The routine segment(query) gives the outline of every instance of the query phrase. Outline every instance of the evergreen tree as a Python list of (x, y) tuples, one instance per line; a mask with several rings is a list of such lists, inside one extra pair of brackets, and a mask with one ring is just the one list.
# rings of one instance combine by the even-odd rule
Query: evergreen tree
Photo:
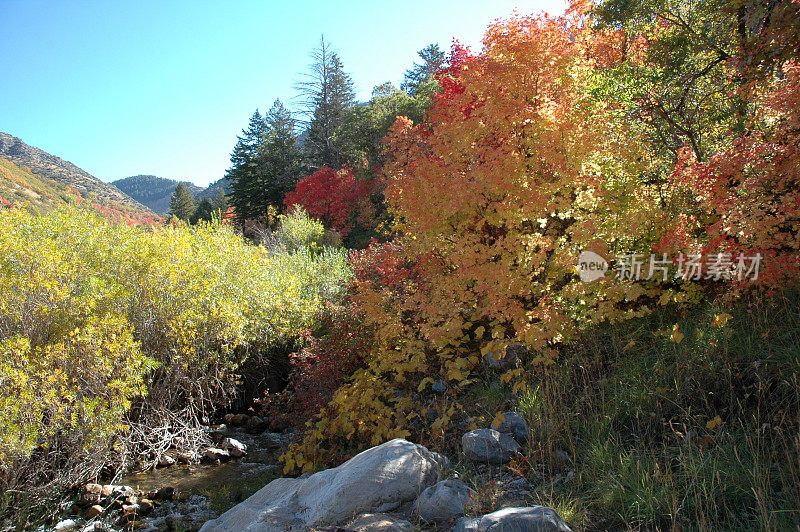
[(191, 217), (191, 223), (194, 224), (198, 223), (200, 221), (211, 221), (213, 217), (214, 209), (212, 202), (207, 198), (203, 198), (199, 203), (194, 213)]
[(290, 112), (278, 98), (274, 103), (265, 118), (267, 129), (265, 141), (261, 152), (262, 170), (262, 180), (259, 188), (260, 194), (259, 203), (265, 215), (270, 205), (274, 206), (277, 211), (281, 211), (286, 194), (291, 191), (305, 172), (304, 158), (299, 146), (296, 131), (296, 123)]
[(228, 208), (229, 204), (228, 199), (223, 189), (219, 189), (214, 197), (212, 201), (212, 210), (215, 212), (224, 213)]
[(260, 158), (261, 148), (266, 137), (267, 123), (257, 109), (250, 119), (248, 127), (242, 131), (242, 135), (238, 139), (231, 156), (231, 168), (227, 171), (226, 176), (230, 183), (229, 203), (235, 208), (237, 218), (241, 221), (257, 217), (261, 214), (262, 210), (256, 199), (262, 170)]
[(262, 117), (258, 110), (253, 116), (248, 127), (238, 141), (231, 158), (232, 166), (227, 175), (231, 183), (230, 203), (234, 206), (238, 219), (269, 219), (270, 213), (281, 212), (284, 197), (294, 186), (305, 170), (302, 153), (298, 144), (295, 121), (291, 113), (280, 100), (276, 100), (266, 116)]
[(170, 214), (175, 217), (185, 221), (189, 221), (195, 211), (195, 200), (193, 195), (187, 186), (183, 183), (179, 183), (176, 188), (171, 198), (170, 207)]
[(422, 63), (415, 63), (413, 67), (405, 72), (404, 82), (401, 85), (401, 89), (412, 95), (417, 91), (418, 87), (426, 81), (443, 67), (446, 60), (446, 53), (440, 49), (438, 44), (433, 43), (418, 52), (418, 56), (422, 59)]
[(317, 168), (324, 166), (338, 168), (352, 161), (353, 152), (349, 137), (344, 130), (349, 112), (355, 105), (355, 94), (353, 82), (349, 75), (345, 72), (340, 58), (325, 41), (323, 37), (318, 48), (312, 52), (312, 63), (306, 80), (298, 85), (309, 120), (305, 145), (312, 167)]

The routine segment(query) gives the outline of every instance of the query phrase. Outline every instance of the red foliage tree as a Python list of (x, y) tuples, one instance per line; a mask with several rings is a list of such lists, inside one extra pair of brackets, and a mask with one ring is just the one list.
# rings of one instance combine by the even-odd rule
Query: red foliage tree
[(305, 177), (298, 182), (294, 190), (287, 195), (284, 202), (287, 210), (296, 205), (302, 206), (311, 216), (321, 220), (326, 227), (338, 231), (345, 237), (352, 229), (357, 213), (364, 210), (372, 189), (371, 181), (357, 179), (352, 169), (346, 168), (337, 171), (324, 166), (310, 175)]

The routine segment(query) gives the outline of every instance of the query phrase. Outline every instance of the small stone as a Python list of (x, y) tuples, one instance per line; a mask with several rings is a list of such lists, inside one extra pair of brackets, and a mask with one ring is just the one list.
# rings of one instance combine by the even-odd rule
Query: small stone
[(67, 519), (61, 521), (56, 524), (53, 530), (57, 532), (65, 532), (73, 530), (78, 527), (78, 522), (73, 519)]
[(431, 389), (432, 391), (437, 394), (442, 394), (446, 392), (447, 390), (447, 385), (445, 381), (440, 379), (433, 382)]
[(176, 460), (172, 457), (168, 455), (164, 454), (159, 457), (158, 462), (158, 466), (161, 467), (168, 467), (174, 464), (175, 464)]
[(246, 428), (251, 431), (256, 432), (262, 430), (266, 427), (266, 423), (260, 416), (255, 415), (248, 418), (245, 424)]
[(241, 457), (247, 455), (247, 446), (239, 441), (235, 439), (231, 438), (225, 438), (222, 442), (220, 447), (223, 451), (227, 451), (232, 457)]
[(213, 461), (221, 460), (230, 458), (230, 454), (225, 450), (211, 447), (212, 448), (207, 448), (202, 452), (203, 456), (206, 460)]
[(493, 531), (514, 532), (571, 532), (570, 528), (552, 508), (541, 506), (517, 507), (505, 508), (480, 517), (463, 517), (458, 521), (454, 530), (456, 532), (476, 532)]
[(441, 472), (446, 469), (451, 467), (451, 463), (449, 459), (446, 455), (433, 451), (429, 451), (435, 461), (439, 466)]
[(111, 528), (107, 525), (101, 522), (94, 522), (82, 528), (82, 532), (110, 532)]
[(427, 488), (422, 492), (414, 504), (414, 511), (424, 520), (430, 522), (441, 522), (465, 515), (465, 505), (474, 502), (475, 492), (459, 479), (447, 479)]
[(144, 498), (139, 501), (139, 511), (141, 515), (146, 515), (153, 511), (155, 504), (152, 500)]
[(102, 506), (98, 505), (93, 505), (87, 510), (86, 514), (85, 514), (88, 519), (92, 519), (100, 515), (104, 512), (104, 508)]
[(512, 435), (519, 444), (523, 445), (527, 443), (528, 439), (528, 425), (522, 416), (515, 412), (502, 412), (503, 421), (499, 423), (497, 417), (492, 423), (492, 428), (502, 433), (506, 433)]
[(139, 504), (131, 504), (129, 505), (123, 505), (122, 508), (124, 514), (132, 514), (137, 513), (140, 509), (140, 508)]
[(483, 365), (489, 369), (499, 371), (506, 371), (515, 368), (518, 360), (525, 351), (525, 347), (520, 344), (513, 344), (506, 347), (504, 353), (501, 355), (494, 351), (487, 353), (483, 358)]
[(155, 494), (154, 498), (160, 500), (164, 501), (173, 500), (175, 492), (175, 488), (170, 486), (166, 486), (159, 489)]
[(524, 478), (517, 478), (505, 484), (505, 488), (510, 491), (519, 491), (526, 490), (529, 485), (528, 481)]
[(465, 456), (472, 461), (494, 464), (502, 464), (508, 462), (514, 455), (520, 451), (520, 447), (514, 438), (507, 434), (491, 429), (478, 429), (465, 433), (462, 437), (462, 446)]
[(95, 495), (100, 495), (103, 487), (101, 485), (93, 483), (89, 483), (84, 486), (84, 491), (87, 493)]
[(376, 512), (377, 513), (362, 514), (346, 525), (345, 529), (349, 531), (362, 532), (409, 532), (413, 529), (410, 522), (384, 513)]
[(197, 456), (193, 453), (187, 452), (176, 452), (176, 458), (179, 463), (189, 464), (197, 460)]

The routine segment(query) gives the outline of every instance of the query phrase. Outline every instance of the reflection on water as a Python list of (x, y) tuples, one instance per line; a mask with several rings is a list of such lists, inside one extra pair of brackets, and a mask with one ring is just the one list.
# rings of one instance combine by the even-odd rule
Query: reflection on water
[(177, 497), (184, 498), (196, 494), (201, 490), (224, 484), (230, 484), (260, 475), (274, 468), (279, 472), (278, 459), (282, 450), (274, 447), (274, 437), (263, 435), (250, 435), (239, 430), (228, 434), (248, 446), (248, 454), (244, 457), (217, 464), (204, 463), (198, 464), (176, 464), (168, 467), (142, 472), (132, 473), (122, 478), (119, 483), (143, 491), (157, 490), (162, 487), (171, 486), (175, 488)]

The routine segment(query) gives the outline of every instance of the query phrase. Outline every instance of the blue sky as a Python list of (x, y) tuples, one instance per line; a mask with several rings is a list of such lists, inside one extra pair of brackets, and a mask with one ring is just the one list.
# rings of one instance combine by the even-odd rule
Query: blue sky
[(337, 49), (363, 100), (367, 100), (373, 86), (389, 80), (399, 86), (404, 71), (417, 59), (416, 52), (433, 41), (448, 49), (453, 37), (477, 49), (484, 29), (491, 20), (511, 14), (516, 6), (520, 13), (560, 12), (565, 4), (560, 0), (485, 0), (450, 2), (412, 1), (385, 2), (237, 1), (222, 2), (170, 1), (0, 0), (0, 130), (70, 161), (107, 182), (134, 174), (150, 174), (207, 184), (223, 176), (236, 138), (255, 108), (266, 109), (278, 97), (291, 106), (295, 85), (309, 64), (309, 53), (323, 35)]

